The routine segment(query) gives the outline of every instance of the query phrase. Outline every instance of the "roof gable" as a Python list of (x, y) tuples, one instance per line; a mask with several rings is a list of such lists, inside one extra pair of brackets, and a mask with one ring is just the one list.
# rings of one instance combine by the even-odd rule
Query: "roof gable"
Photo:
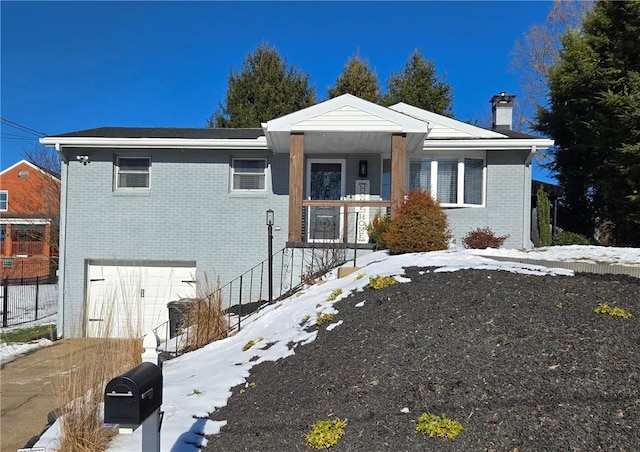
[(345, 94), (270, 121), (263, 125), (268, 133), (277, 132), (299, 132), (312, 131), (335, 132), (378, 132), (401, 133), (427, 133), (428, 123), (418, 118), (414, 118), (349, 94)]
[(453, 138), (458, 139), (481, 138), (507, 138), (506, 135), (479, 127), (441, 115), (418, 108), (405, 103), (399, 103), (389, 107), (391, 109), (421, 120), (429, 123), (429, 133), (426, 139), (444, 139)]

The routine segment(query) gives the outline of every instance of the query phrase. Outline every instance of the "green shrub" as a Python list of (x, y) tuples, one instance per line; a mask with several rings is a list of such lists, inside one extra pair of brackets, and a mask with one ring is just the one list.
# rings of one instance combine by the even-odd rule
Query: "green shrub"
[(317, 315), (316, 324), (317, 326), (321, 326), (333, 320), (334, 316), (334, 314), (328, 313), (319, 314)]
[(509, 236), (510, 235), (502, 236), (496, 236), (494, 232), (488, 227), (478, 228), (468, 233), (462, 239), (463, 247), (470, 249), (475, 249), (498, 248), (502, 245)]
[(338, 418), (319, 421), (315, 422), (306, 437), (307, 444), (311, 447), (318, 450), (327, 449), (337, 444), (345, 432), (345, 429), (347, 422)]
[(397, 283), (397, 281), (394, 277), (390, 276), (376, 276), (370, 277), (369, 286), (373, 289), (378, 290), (389, 286)]
[(453, 439), (459, 435), (464, 429), (462, 424), (449, 418), (444, 413), (440, 416), (428, 413), (424, 413), (417, 419), (416, 432), (421, 432), (431, 437), (439, 437), (447, 439)]
[(446, 213), (442, 210), (438, 202), (426, 191), (412, 190), (398, 210), (387, 231), (381, 235), (391, 254), (396, 254), (431, 251), (447, 249), (452, 235), (449, 229)]
[(390, 224), (390, 220), (387, 215), (384, 214), (379, 210), (375, 215), (373, 219), (369, 225), (368, 224), (367, 231), (369, 236), (377, 246), (377, 248), (382, 249), (387, 249), (386, 243), (382, 235), (387, 232), (389, 228)]
[(554, 236), (552, 241), (552, 245), (556, 246), (571, 245), (589, 245), (591, 244), (589, 240), (586, 236), (576, 233), (565, 231)]
[(342, 294), (343, 293), (341, 288), (339, 288), (333, 291), (332, 292), (326, 300), (328, 302), (336, 300), (336, 298)]
[(542, 247), (548, 246), (552, 244), (551, 232), (550, 209), (549, 200), (547, 195), (542, 186), (540, 186), (537, 193), (537, 211), (538, 233), (538, 241), (537, 246)]
[(611, 316), (625, 319), (629, 319), (633, 318), (633, 314), (626, 310), (622, 308), (615, 306), (611, 306), (607, 303), (600, 303), (597, 308), (594, 309), (594, 312), (600, 314), (606, 314)]
[(242, 349), (242, 351), (246, 351), (253, 347), (257, 343), (262, 341), (265, 339), (262, 337), (260, 337), (255, 340), (251, 340), (244, 345)]

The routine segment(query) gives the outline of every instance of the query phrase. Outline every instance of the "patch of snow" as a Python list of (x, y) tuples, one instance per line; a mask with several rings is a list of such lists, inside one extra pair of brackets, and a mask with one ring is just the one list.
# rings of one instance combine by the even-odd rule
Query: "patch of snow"
[(359, 308), (364, 306), (366, 301), (367, 300), (364, 300), (360, 302), (355, 305), (355, 307)]
[(341, 320), (339, 321), (331, 324), (326, 327), (327, 332), (328, 331), (331, 331), (337, 327), (343, 324), (343, 320)]
[(47, 339), (39, 339), (39, 340), (26, 343), (12, 343), (0, 342), (0, 366), (8, 363), (25, 354), (53, 344), (53, 342)]
[(403, 413), (406, 414), (410, 413), (410, 411), (408, 407), (405, 407), (400, 410), (402, 414)]
[(529, 250), (501, 249), (467, 250), (474, 254), (485, 256), (489, 256), (517, 258), (554, 261), (571, 262), (582, 262), (615, 265), (636, 266), (640, 266), (640, 250), (636, 248), (608, 247), (574, 245), (568, 246), (557, 246), (537, 248)]

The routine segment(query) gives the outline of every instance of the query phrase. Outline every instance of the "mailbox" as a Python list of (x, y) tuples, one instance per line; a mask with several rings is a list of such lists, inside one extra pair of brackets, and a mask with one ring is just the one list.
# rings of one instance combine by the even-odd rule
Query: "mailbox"
[(104, 406), (104, 422), (110, 424), (118, 424), (122, 427), (128, 427), (137, 428), (143, 421), (157, 410), (162, 405), (162, 395), (163, 381), (161, 368), (154, 364), (145, 362), (108, 382), (105, 389)]

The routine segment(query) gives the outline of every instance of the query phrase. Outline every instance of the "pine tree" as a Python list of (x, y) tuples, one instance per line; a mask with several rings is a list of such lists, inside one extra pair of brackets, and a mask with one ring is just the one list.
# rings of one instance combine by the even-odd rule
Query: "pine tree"
[(309, 74), (303, 74), (296, 66), (288, 66), (287, 62), (281, 58), (277, 50), (266, 45), (262, 44), (244, 59), (241, 72), (230, 69), (225, 104), (219, 104), (219, 109), (208, 119), (208, 127), (242, 128), (247, 127), (260, 127), (261, 123), (293, 112), (315, 104), (315, 91), (313, 87), (309, 87)]
[(552, 236), (550, 226), (551, 225), (550, 218), (550, 206), (548, 197), (541, 185), (538, 190), (537, 195), (537, 208), (538, 236), (538, 241), (537, 246), (541, 247), (550, 246), (552, 242)]
[(449, 116), (453, 116), (452, 106), (453, 98), (451, 85), (445, 82), (443, 77), (437, 75), (434, 62), (426, 60), (420, 51), (415, 50), (403, 67), (398, 73), (393, 72), (387, 81), (388, 88), (387, 92), (383, 97), (383, 104), (390, 105), (401, 102), (436, 113)]
[(336, 86), (328, 88), (328, 94), (331, 99), (347, 93), (368, 101), (376, 103), (380, 101), (380, 87), (376, 73), (372, 71), (367, 60), (361, 58), (358, 54), (349, 60), (343, 68), (343, 72), (336, 81)]
[(558, 63), (549, 71), (549, 102), (547, 108), (538, 108), (536, 129), (552, 137), (556, 143), (553, 153), (554, 161), (549, 165), (556, 175), (565, 192), (564, 207), (570, 230), (592, 236), (597, 226), (610, 225), (615, 243), (619, 245), (640, 245), (640, 13), (640, 0), (618, 2), (608, 0), (597, 2), (585, 18), (582, 31), (570, 30), (561, 39), (563, 46)]

